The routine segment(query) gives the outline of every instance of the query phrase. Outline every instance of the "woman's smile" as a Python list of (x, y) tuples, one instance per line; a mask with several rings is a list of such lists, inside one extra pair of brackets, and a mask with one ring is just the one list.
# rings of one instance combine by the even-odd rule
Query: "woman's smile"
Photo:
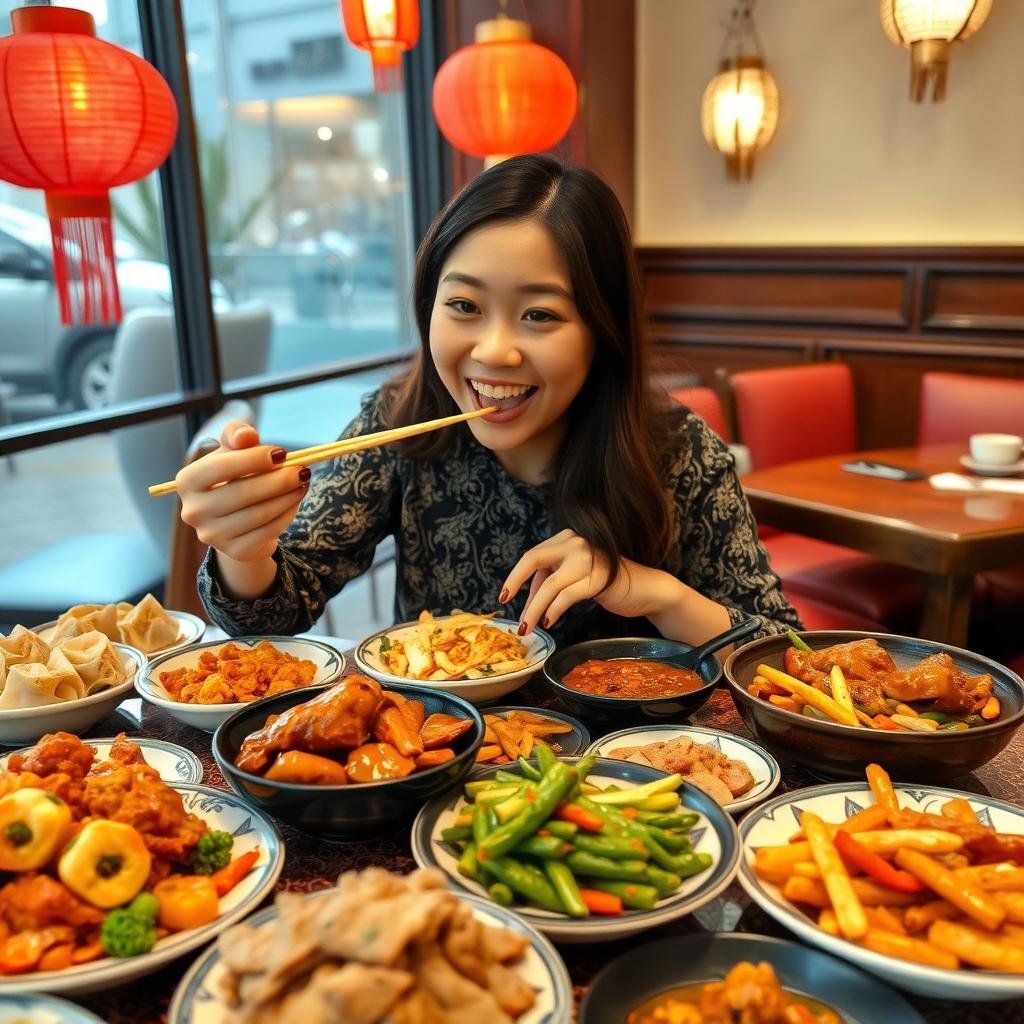
[(479, 409), (494, 405), (498, 411), (481, 417), (488, 422), (495, 423), (507, 422), (517, 418), (525, 411), (526, 407), (538, 390), (538, 386), (497, 381), (487, 378), (471, 377), (466, 380), (472, 406)]

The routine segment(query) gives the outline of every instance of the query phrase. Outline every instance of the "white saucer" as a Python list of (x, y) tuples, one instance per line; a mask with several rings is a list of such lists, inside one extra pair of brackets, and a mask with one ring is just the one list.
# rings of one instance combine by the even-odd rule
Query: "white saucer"
[(1012, 477), (1024, 472), (1024, 459), (1007, 465), (998, 466), (977, 462), (968, 454), (960, 456), (959, 463), (979, 475), (991, 477)]

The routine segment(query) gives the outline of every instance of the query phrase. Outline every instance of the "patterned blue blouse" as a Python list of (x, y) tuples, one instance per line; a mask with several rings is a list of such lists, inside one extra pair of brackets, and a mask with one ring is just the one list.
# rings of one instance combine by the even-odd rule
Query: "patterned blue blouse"
[[(403, 456), (394, 445), (370, 449), (315, 466), (308, 493), (275, 554), (279, 572), (270, 590), (257, 600), (236, 601), (220, 587), (214, 559), (208, 554), (198, 576), (199, 593), (214, 622), (230, 634), (257, 633), (292, 634), (306, 630), (319, 618), (327, 601), (370, 567), (377, 545), (390, 534), (395, 537), (397, 553), (395, 620), (414, 620), (423, 608), (440, 615), (456, 609), (485, 613), (497, 609), (499, 591), (509, 571), (526, 551), (559, 531), (549, 509), (550, 486), (533, 486), (511, 478), (490, 450), (477, 443), (467, 428), (461, 428), (456, 443), (438, 460), (415, 460)], [(666, 493), (671, 496), (673, 539), (665, 569), (697, 591), (727, 607), (734, 623), (750, 615), (759, 619), (761, 636), (800, 626), (798, 616), (782, 594), (778, 577), (772, 572), (727, 448), (699, 417), (680, 406), (671, 412), (670, 444), (661, 454), (659, 469)], [(575, 605), (550, 629), (559, 645), (603, 636), (658, 635), (647, 619), (621, 619), (589, 601)], [(378, 391), (365, 397), (359, 414), (342, 436), (348, 437), (383, 429)], [(522, 613), (529, 587), (524, 587), (500, 614), (515, 619)]]

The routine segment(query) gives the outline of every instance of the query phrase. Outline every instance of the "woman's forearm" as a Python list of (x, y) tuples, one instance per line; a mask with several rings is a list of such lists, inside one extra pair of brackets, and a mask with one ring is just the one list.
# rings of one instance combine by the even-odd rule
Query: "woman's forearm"
[[(702, 595), (697, 591), (668, 574), (664, 574), (663, 586), (656, 609), (647, 616), (652, 623), (665, 638), (696, 646), (729, 629), (731, 624), (730, 616), (726, 607)], [(724, 657), (732, 650), (731, 646), (719, 652), (719, 658)]]
[(241, 600), (251, 600), (261, 597), (268, 591), (275, 581), (278, 569), (277, 562), (272, 558), (263, 559), (258, 561), (238, 561), (229, 557), (218, 551), (214, 551), (218, 574), (223, 589), (230, 598)]

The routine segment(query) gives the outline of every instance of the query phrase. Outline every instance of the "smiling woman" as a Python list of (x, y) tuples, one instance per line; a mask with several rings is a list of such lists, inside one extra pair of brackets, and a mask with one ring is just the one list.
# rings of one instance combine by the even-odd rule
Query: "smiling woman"
[(495, 406), (496, 411), (451, 428), (338, 458), (304, 477), (283, 463), (285, 452), (263, 446), (253, 428), (234, 423), (223, 433), (220, 450), (182, 471), (177, 482), (185, 519), (214, 550), (200, 574), (200, 588), (212, 617), (229, 632), (299, 631), (314, 621), (326, 600), (369, 566), (377, 543), (393, 533), (398, 549), (396, 619), (413, 619), (423, 610), (488, 612), (501, 602), (518, 618), (521, 636), (542, 624), (564, 643), (604, 635), (659, 634), (694, 645), (753, 615), (762, 633), (778, 632), (797, 621), (767, 564), (728, 452), (699, 418), (650, 389), (628, 226), (612, 190), (590, 172), (565, 167), (549, 157), (514, 157), (477, 177), (438, 217), (418, 250), (413, 297), (422, 349), (408, 372), (369, 396), (345, 437)]

